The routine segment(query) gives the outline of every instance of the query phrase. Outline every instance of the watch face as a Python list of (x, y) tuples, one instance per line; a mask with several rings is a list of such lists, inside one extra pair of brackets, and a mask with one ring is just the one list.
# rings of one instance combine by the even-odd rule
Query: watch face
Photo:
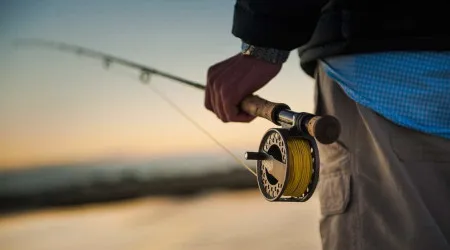
[(250, 55), (253, 50), (254, 47), (251, 45), (244, 43), (243, 42), (242, 49), (242, 54), (246, 55)]

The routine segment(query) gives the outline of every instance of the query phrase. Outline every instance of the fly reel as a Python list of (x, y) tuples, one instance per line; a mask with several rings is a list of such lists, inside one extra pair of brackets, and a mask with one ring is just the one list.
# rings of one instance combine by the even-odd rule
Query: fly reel
[(260, 191), (268, 201), (279, 201), (302, 202), (306, 201), (312, 196), (317, 184), (319, 175), (319, 156), (316, 142), (311, 136), (294, 133), (290, 130), (281, 128), (274, 128), (267, 131), (261, 141), (258, 152), (247, 152), (245, 156), (247, 160), (257, 160), (257, 180)]

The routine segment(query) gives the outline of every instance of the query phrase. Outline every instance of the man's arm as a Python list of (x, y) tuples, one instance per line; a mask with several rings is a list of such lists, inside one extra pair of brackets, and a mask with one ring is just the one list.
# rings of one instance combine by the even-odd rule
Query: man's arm
[(308, 42), (313, 32), (320, 15), (320, 11), (323, 6), (329, 0), (237, 0), (235, 6), (232, 33), (239, 38), (245, 43), (255, 46), (290, 51), (303, 45)]
[(290, 51), (307, 43), (311, 36), (318, 20), (321, 7), (329, 0), (237, 0), (235, 7), (234, 18), (232, 33), (243, 41), (242, 53), (236, 55), (212, 66), (208, 69), (205, 96), (205, 107), (216, 114), (223, 122), (249, 122), (255, 118), (239, 110), (239, 105), (242, 100), (264, 86), (278, 74)]

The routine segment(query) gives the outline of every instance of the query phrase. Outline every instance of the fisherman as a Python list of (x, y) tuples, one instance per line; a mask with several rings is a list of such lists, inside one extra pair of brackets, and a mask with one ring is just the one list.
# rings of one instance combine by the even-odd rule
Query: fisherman
[(321, 207), (320, 231), (323, 249), (343, 250), (362, 249), (450, 249), (450, 34), (448, 10), (442, 0), (429, 0), (425, 3), (402, 0), (313, 0), (279, 1), (267, 0), (236, 0), (232, 33), (242, 40), (241, 52), (210, 67), (207, 74), (207, 86), (205, 94), (205, 106), (224, 122), (249, 122), (254, 119), (237, 108), (243, 98), (261, 89), (278, 74), (291, 51), (298, 49), (303, 71), (315, 79), (317, 96), (315, 114), (320, 115), (333, 115), (341, 121), (342, 132), (338, 141), (329, 145), (319, 144), (321, 167), (318, 191)]

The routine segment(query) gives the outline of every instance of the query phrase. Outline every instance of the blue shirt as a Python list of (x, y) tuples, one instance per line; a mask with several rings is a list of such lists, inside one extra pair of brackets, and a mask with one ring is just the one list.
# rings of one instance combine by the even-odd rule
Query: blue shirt
[(426, 133), (450, 139), (450, 52), (388, 52), (379, 53), (343, 56), (327, 59), (323, 61), (327, 74), (338, 83), (349, 97), (358, 103), (376, 112), (399, 125)]

